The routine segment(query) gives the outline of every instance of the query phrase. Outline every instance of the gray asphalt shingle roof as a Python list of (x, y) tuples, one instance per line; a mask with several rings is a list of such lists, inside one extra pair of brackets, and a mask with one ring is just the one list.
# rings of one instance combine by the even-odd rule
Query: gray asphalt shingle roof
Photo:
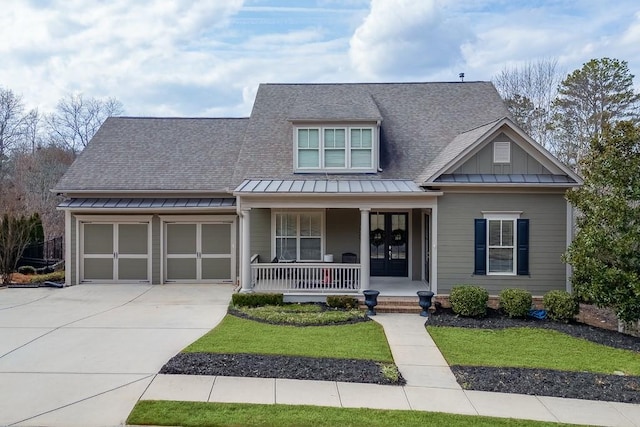
[[(420, 181), (427, 168), (458, 135), (510, 115), (491, 82), (455, 82), (451, 83), (365, 83), (343, 84), (260, 84), (250, 118), (237, 119), (159, 118), (109, 118), (54, 189), (60, 192), (85, 191), (163, 191), (217, 192), (234, 190), (245, 179), (304, 180), (332, 179), (339, 180), (371, 180), (388, 179)], [(365, 174), (293, 174), (293, 123), (298, 120), (355, 121), (381, 122), (380, 155), (381, 172)]]
[(157, 118), (141, 118), (113, 117), (107, 119), (88, 145), (57, 184), (55, 190), (60, 191), (149, 190), (224, 191), (235, 188), (236, 184), (232, 181), (233, 169), (240, 148), (240, 144), (248, 119)]
[[(234, 181), (239, 183), (244, 179), (269, 177), (276, 179), (317, 179), (319, 174), (293, 174), (293, 125), (288, 119), (316, 118), (325, 115), (332, 117), (381, 119), (381, 172), (357, 177), (361, 179), (416, 179), (436, 157), (458, 134), (510, 115), (498, 93), (490, 82), (456, 82), (452, 83), (375, 83), (353, 84), (265, 84), (260, 86), (234, 173)], [(350, 179), (349, 175), (331, 175), (335, 179)], [(270, 159), (267, 161), (256, 161), (256, 159)], [(337, 110), (340, 114), (330, 115)], [(376, 109), (380, 115), (375, 117)]]

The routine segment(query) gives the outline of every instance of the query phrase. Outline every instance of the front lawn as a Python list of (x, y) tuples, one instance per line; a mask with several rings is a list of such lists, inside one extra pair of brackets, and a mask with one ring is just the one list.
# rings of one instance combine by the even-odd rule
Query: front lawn
[(553, 330), (534, 328), (511, 328), (499, 330), (491, 329), (476, 329), (449, 327), (435, 327), (431, 326), (427, 328), (449, 365), (534, 368), (612, 374), (617, 371), (622, 372), (626, 375), (640, 375), (640, 354), (632, 351), (612, 348), (573, 337)]
[(139, 401), (127, 419), (127, 424), (138, 425), (163, 425), (170, 426), (177, 425), (189, 427), (216, 426), (310, 426), (384, 427), (388, 426), (421, 427), (429, 425), (482, 427), (519, 426), (556, 426), (561, 424), (534, 421), (449, 414), (432, 412), (326, 407), (295, 405), (271, 405), (162, 401)]
[(382, 326), (372, 321), (341, 325), (300, 327), (292, 326), (272, 325), (227, 315), (218, 326), (183, 350), (188, 353), (241, 353), (271, 355), (300, 356), (326, 358), (360, 359), (391, 363), (393, 359)]

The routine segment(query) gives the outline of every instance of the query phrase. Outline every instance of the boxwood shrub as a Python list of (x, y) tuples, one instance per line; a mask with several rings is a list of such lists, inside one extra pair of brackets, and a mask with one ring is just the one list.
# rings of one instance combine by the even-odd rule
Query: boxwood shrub
[(543, 296), (543, 303), (549, 318), (557, 321), (568, 322), (573, 319), (579, 313), (579, 304), (577, 299), (568, 292), (559, 290), (553, 290)]
[(240, 306), (253, 307), (269, 305), (283, 305), (283, 294), (269, 293), (234, 293), (232, 296), (232, 304), (235, 306)]
[(358, 308), (359, 304), (357, 299), (353, 297), (345, 295), (333, 295), (327, 297), (326, 303), (328, 307), (344, 309), (351, 309)]
[(454, 313), (468, 317), (481, 317), (486, 315), (487, 305), (489, 295), (487, 290), (479, 286), (467, 285), (459, 285), (452, 288), (449, 299)]
[(499, 295), (499, 308), (508, 316), (512, 318), (517, 317), (526, 317), (528, 314), (533, 302), (531, 293), (522, 289), (503, 289)]

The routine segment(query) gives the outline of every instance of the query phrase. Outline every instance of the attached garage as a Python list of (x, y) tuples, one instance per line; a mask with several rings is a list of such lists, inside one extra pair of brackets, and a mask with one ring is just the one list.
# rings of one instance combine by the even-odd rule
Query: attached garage
[(148, 283), (152, 284), (175, 283), (235, 283), (237, 276), (237, 223), (235, 199), (218, 197), (196, 198), (71, 198), (60, 204), (60, 208), (65, 210), (68, 267), (67, 284), (89, 283)]

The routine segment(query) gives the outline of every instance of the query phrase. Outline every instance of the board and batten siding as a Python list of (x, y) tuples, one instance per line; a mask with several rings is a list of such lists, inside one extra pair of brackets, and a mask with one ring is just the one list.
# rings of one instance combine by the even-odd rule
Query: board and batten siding
[[(503, 133), (486, 145), (476, 154), (469, 159), (462, 165), (454, 171), (454, 174), (548, 174), (552, 173)], [(493, 162), (494, 141), (510, 141), (511, 163), (497, 164)]]
[[(453, 286), (463, 284), (479, 285), (487, 289), (490, 295), (496, 295), (505, 288), (517, 288), (529, 290), (534, 296), (540, 296), (551, 290), (566, 290), (566, 267), (560, 258), (566, 249), (566, 202), (563, 194), (453, 194), (449, 193), (438, 200), (438, 294), (448, 294)], [(529, 276), (505, 275), (474, 275), (474, 218), (483, 218), (483, 212), (515, 212), (522, 212), (520, 218), (530, 220)]]
[(250, 223), (251, 237), (250, 235), (251, 248), (250, 255), (252, 256), (256, 254), (259, 255), (260, 262), (266, 263), (271, 262), (272, 258), (271, 251), (271, 210), (267, 208), (253, 208), (250, 212)]

